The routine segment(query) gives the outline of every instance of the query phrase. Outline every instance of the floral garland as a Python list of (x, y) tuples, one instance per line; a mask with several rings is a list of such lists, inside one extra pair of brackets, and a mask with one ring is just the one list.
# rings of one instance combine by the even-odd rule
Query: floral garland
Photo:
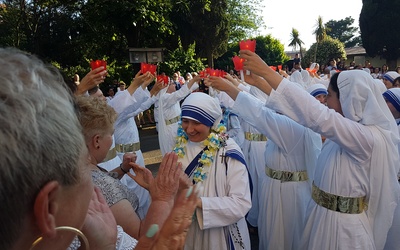
[[(203, 182), (206, 178), (210, 167), (214, 160), (214, 156), (217, 151), (222, 147), (226, 146), (226, 141), (229, 135), (225, 134), (226, 128), (223, 124), (219, 124), (217, 130), (217, 131), (212, 130), (207, 139), (203, 141), (203, 146), (208, 148), (202, 152), (202, 154), (198, 161), (198, 164), (195, 170), (193, 175), (193, 179), (195, 183)], [(188, 137), (182, 127), (182, 123), (180, 120), (179, 125), (177, 132), (176, 143), (173, 151), (177, 154), (179, 158), (183, 158), (185, 155), (185, 146), (188, 140)]]

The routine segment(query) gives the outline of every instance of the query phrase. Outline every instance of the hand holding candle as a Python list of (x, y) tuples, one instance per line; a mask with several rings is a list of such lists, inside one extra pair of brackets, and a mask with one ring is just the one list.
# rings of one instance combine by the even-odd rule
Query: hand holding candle
[(107, 64), (105, 60), (94, 60), (90, 62), (91, 69), (93, 70), (98, 68), (102, 66), (104, 67), (104, 70), (106, 70), (106, 66)]

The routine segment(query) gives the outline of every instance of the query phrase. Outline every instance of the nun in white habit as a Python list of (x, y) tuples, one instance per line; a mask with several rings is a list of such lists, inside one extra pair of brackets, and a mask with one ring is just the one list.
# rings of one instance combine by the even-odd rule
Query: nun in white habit
[(179, 156), (186, 173), (194, 182), (201, 185), (195, 215), (186, 237), (185, 249), (195, 250), (214, 249), (222, 250), (233, 249), (251, 249), (250, 240), (245, 217), (251, 206), (250, 188), (248, 174), (242, 152), (238, 145), (231, 139), (226, 139), (221, 132), (220, 122), (222, 117), (222, 112), (218, 101), (206, 94), (198, 92), (190, 94), (182, 104), (182, 126), (178, 135), (181, 139), (181, 143), (174, 150)]
[[(386, 243), (384, 249), (387, 250), (396, 249), (400, 248), (400, 205), (398, 204), (395, 211), (394, 216), (393, 222), (388, 234)], [(397, 127), (399, 130), (399, 135), (400, 133), (400, 88), (392, 88), (384, 92), (383, 95), (390, 110), (397, 123)], [(398, 150), (400, 155), (400, 144), (398, 144)], [(398, 178), (400, 181), (400, 173), (398, 173)], [(382, 81), (380, 80), (382, 84), (383, 85)], [(377, 80), (379, 79), (374, 79)]]
[(327, 104), (329, 108), (317, 102), (306, 92), (296, 87), (291, 86), (290, 82), (276, 75), (258, 55), (249, 51), (241, 51), (241, 57), (246, 59), (245, 69), (249, 70), (259, 75), (269, 82), (273, 89), (267, 103), (271, 107), (280, 111), (294, 120), (327, 137), (317, 162), (312, 191), (312, 199), (309, 204), (309, 215), (302, 239), (302, 245), (297, 249), (383, 249), (393, 220), (394, 211), (398, 202), (400, 189), (397, 178), (399, 157), (397, 147), (399, 136), (396, 124), (377, 86), (369, 74), (360, 70), (344, 71), (332, 76), (328, 90)]
[(198, 84), (196, 82), (202, 78), (199, 76), (195, 76), (195, 78), (190, 79), (187, 84), (185, 84), (178, 90), (176, 90), (176, 86), (173, 82), (169, 83), (167, 87), (160, 91), (157, 96), (158, 100), (158, 113), (157, 111), (158, 119), (158, 135), (160, 147), (161, 152), (163, 156), (167, 153), (172, 151), (175, 145), (175, 141), (177, 133), (178, 127), (178, 123), (181, 119), (180, 114), (181, 112), (180, 103), (178, 103), (191, 93), (192, 86), (194, 88), (198, 88)]
[[(317, 157), (313, 142), (314, 132), (295, 122), (291, 119), (266, 107), (264, 102), (243, 91), (234, 96), (231, 91), (226, 91), (236, 101), (233, 109), (240, 117), (248, 122), (268, 138), (265, 150), (265, 163), (264, 170), (265, 178), (258, 179), (258, 196), (259, 208), (258, 217), (259, 249), (297, 249), (300, 243), (302, 233), (305, 226), (307, 205), (311, 197), (311, 185), (308, 181), (308, 173), (313, 171)], [(227, 84), (222, 78), (210, 77), (211, 84), (220, 90), (229, 89), (236, 89), (231, 85)], [(297, 83), (290, 84), (298, 87)]]

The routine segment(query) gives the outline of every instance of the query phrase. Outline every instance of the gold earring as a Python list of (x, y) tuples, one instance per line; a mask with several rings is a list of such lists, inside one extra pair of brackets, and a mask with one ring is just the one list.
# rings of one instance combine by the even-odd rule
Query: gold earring
[[(83, 241), (85, 248), (83, 249), (87, 250), (90, 249), (89, 244), (89, 243), (86, 236), (78, 229), (73, 227), (67, 226), (62, 226), (54, 228), (57, 231), (67, 231), (72, 232), (78, 235), (82, 243), (82, 241)], [(30, 249), (31, 250), (43, 240), (43, 237), (41, 236), (33, 242)]]

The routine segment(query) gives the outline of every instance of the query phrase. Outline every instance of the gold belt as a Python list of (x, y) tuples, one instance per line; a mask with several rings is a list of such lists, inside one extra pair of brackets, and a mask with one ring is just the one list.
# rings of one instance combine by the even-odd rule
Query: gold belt
[(180, 120), (180, 116), (177, 116), (173, 118), (168, 120), (165, 120), (166, 125), (174, 124), (175, 123), (179, 121)]
[(320, 189), (313, 183), (312, 190), (312, 198), (317, 204), (330, 210), (342, 213), (353, 214), (357, 214), (362, 213), (367, 206), (365, 202), (365, 197), (345, 197), (327, 193)]
[(116, 151), (120, 153), (133, 152), (140, 150), (140, 142), (136, 142), (138, 143), (122, 144), (117, 144), (115, 145)]
[(245, 132), (245, 139), (249, 141), (267, 141), (267, 137), (265, 135), (261, 134), (256, 134), (248, 132)]
[(267, 176), (274, 179), (279, 180), (282, 182), (287, 182), (294, 181), (298, 182), (300, 181), (304, 181), (308, 180), (308, 176), (306, 171), (291, 172), (287, 171), (274, 170), (266, 166), (265, 171)]
[(105, 158), (102, 162), (105, 162), (110, 160), (116, 157), (117, 154), (115, 146), (114, 148), (110, 149), (107, 154)]

